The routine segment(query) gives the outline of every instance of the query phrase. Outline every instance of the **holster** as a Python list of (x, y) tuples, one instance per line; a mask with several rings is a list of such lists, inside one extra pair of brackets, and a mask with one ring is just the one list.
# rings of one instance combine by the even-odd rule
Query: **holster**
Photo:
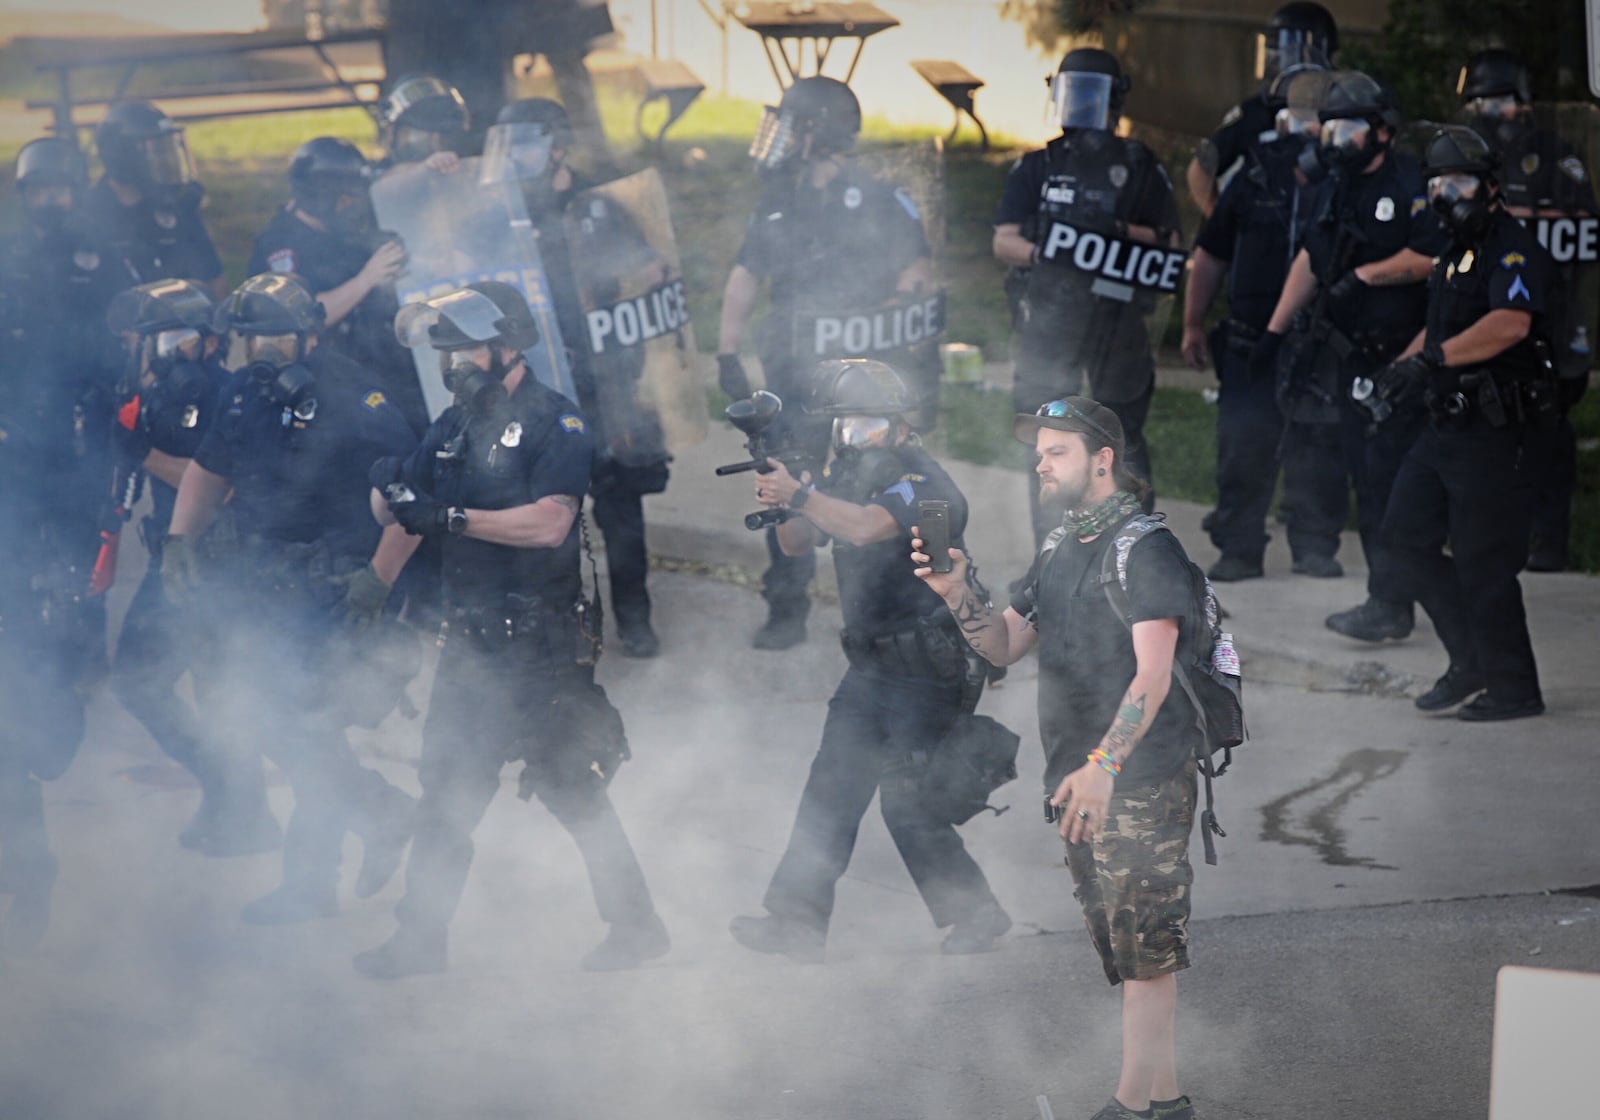
[(537, 734), (518, 741), (513, 748), (513, 758), (521, 758), (525, 764), (519, 778), (518, 797), (527, 801), (537, 792), (557, 793), (597, 782), (603, 787), (609, 784), (622, 763), (632, 757), (622, 719), (601, 686), (585, 673), (554, 691), (545, 709), (533, 714), (538, 726)]
[(967, 646), (946, 611), (937, 616), (920, 620), (912, 626), (876, 635), (860, 635), (847, 630), (840, 631), (841, 645), (852, 669), (887, 673), (892, 675), (954, 682), (965, 680), (968, 674)]

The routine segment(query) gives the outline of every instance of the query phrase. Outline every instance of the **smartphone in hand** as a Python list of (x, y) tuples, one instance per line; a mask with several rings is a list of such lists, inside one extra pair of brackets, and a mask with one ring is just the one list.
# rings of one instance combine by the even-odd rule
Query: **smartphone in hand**
[(923, 543), (922, 551), (930, 557), (929, 566), (934, 573), (948, 573), (953, 569), (949, 551), (951, 546), (949, 501), (928, 499), (918, 502), (918, 524), (919, 536)]

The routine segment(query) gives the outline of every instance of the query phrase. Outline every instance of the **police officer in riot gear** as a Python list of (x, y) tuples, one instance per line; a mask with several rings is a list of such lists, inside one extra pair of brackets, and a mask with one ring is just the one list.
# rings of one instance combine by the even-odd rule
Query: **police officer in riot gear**
[[(1308, 145), (1316, 143), (1317, 119), (1290, 104), (1286, 89), (1301, 75), (1312, 81), (1321, 68), (1299, 65), (1279, 73), (1267, 100), (1275, 109), (1275, 141), (1261, 144), (1251, 165), (1230, 181), (1198, 236), (1185, 299), (1183, 353), (1195, 368), (1204, 368), (1208, 346), (1203, 324), (1209, 305), (1227, 280), (1229, 316), (1210, 333), (1209, 348), (1219, 383), (1217, 427), (1217, 507), (1206, 528), (1222, 556), (1206, 573), (1217, 583), (1262, 576), (1266, 517), (1278, 471), (1277, 451), (1285, 434), (1273, 377), (1252, 378), (1249, 354), (1270, 319), (1291, 263), (1300, 248), (1312, 212), (1313, 188), (1296, 162)], [(1319, 551), (1303, 549), (1291, 519), (1289, 537), (1296, 572), (1325, 577), (1343, 574), (1337, 560)]]
[[(296, 922), (335, 913), (343, 834), (360, 834), (366, 851), (355, 889), (360, 898), (377, 893), (397, 869), (411, 828), (414, 800), (358, 761), (344, 734), (339, 664), (329, 652), (342, 628), (361, 626), (381, 614), (402, 561), (404, 531), (379, 532), (368, 514), (366, 473), (374, 458), (409, 451), (414, 438), (371, 374), (319, 344), (323, 305), (296, 278), (268, 272), (245, 281), (218, 309), (217, 325), (243, 359), (225, 390), (224, 405), (182, 475), (160, 569), (167, 597), (184, 609), (206, 602), (213, 610), (223, 647), (216, 659), (222, 677), (203, 699), (221, 709), (211, 724), (242, 736), (242, 746), (271, 758), (288, 776), (296, 801), (284, 838), (282, 886), (244, 907), (243, 920), (260, 925)], [(201, 539), (226, 500), (232, 510), (237, 543), (206, 563)]]
[(114, 295), (134, 280), (119, 254), (96, 236), (82, 215), (85, 186), (81, 156), (66, 140), (45, 137), (26, 144), (17, 155), (17, 184), (24, 220), (23, 228), (0, 244), (0, 325), (8, 340), (7, 359), (0, 367), (0, 411), (20, 476), (30, 478), (30, 494), (47, 511), (47, 550), (29, 560), (47, 561), (51, 574), (37, 573), (65, 596), (54, 615), (59, 623), (70, 620), (81, 671), (94, 676), (106, 666), (104, 598), (89, 596), (99, 545), (99, 520), (109, 503), (111, 413), (114, 389), (123, 363), (120, 346), (105, 324), (105, 312)]
[(400, 240), (377, 229), (368, 192), (374, 170), (353, 144), (333, 137), (318, 137), (303, 144), (292, 157), (287, 175), (292, 199), (279, 210), (257, 238), (246, 269), (253, 276), (268, 272), (299, 276), (325, 308), (320, 344), (376, 374), (386, 395), (418, 435), (428, 426), (428, 411), (412, 358), (395, 340), (391, 325), (398, 306), (393, 284), (403, 273), (407, 256)]
[(464, 98), (454, 87), (431, 75), (416, 75), (397, 79), (380, 107), (388, 159), (394, 164), (423, 163), (442, 171), (454, 170), (457, 157), (467, 141), (470, 118)]
[[(1041, 250), (1055, 221), (1150, 245), (1175, 246), (1180, 241), (1179, 220), (1171, 184), (1158, 158), (1144, 144), (1116, 136), (1114, 126), (1131, 83), (1113, 54), (1096, 48), (1078, 48), (1066, 54), (1051, 84), (1053, 112), (1063, 134), (1041, 150), (1026, 154), (1012, 169), (994, 219), (993, 255), (1013, 268), (1007, 287), (1023, 294), (1013, 309), (1015, 336), (1014, 402), (1018, 412), (1030, 414), (1046, 401), (1077, 393), (1087, 377), (1090, 396), (1116, 411), (1123, 426), (1130, 467), (1150, 479), (1149, 450), (1141, 434), (1154, 389), (1154, 361), (1143, 315), (1148, 308), (1144, 294), (1102, 295), (1094, 275), (1063, 265), (1039, 265)], [(1038, 480), (1030, 474), (1029, 489), (1035, 536), (1040, 541), (1052, 527), (1038, 507)]]
[(951, 929), (942, 945), (946, 953), (985, 952), (1011, 925), (953, 824), (928, 808), (914, 773), (903, 772), (918, 754), (936, 751), (959, 713), (975, 704), (985, 674), (969, 675), (964, 645), (954, 620), (906, 560), (921, 500), (948, 501), (951, 540), (959, 548), (967, 517), (966, 500), (937, 462), (921, 446), (904, 417), (917, 403), (894, 369), (872, 359), (825, 362), (817, 372), (817, 412), (832, 419), (832, 462), (821, 477), (796, 476), (774, 459), (772, 472), (755, 477), (758, 501), (791, 514), (777, 526), (778, 544), (791, 554), (832, 542), (845, 627), (841, 636), (850, 666), (833, 697), (790, 840), (763, 900), (767, 915), (735, 917), (730, 928), (735, 939), (752, 950), (821, 962), (837, 883), (849, 863), (862, 816), (877, 791), (885, 822), (937, 927)]
[(117, 346), (102, 317), (114, 293), (132, 281), (115, 254), (85, 233), (78, 220), (85, 180), (79, 153), (63, 139), (32, 140), (18, 152), (16, 174), (24, 226), (0, 245), (0, 323), (9, 347), (0, 369), (0, 892), (11, 895), (0, 929), (0, 953), (20, 953), (34, 946), (46, 933), (57, 866), (49, 846), (41, 783), (61, 776), (74, 758), (85, 729), (82, 692), (104, 661), (104, 601), (88, 597), (99, 538), (98, 518), (106, 497), (110, 395), (118, 365)]
[(138, 283), (171, 278), (191, 279), (221, 295), (222, 265), (200, 213), (205, 191), (197, 179), (182, 127), (146, 101), (125, 101), (110, 106), (95, 132), (95, 147), (106, 173), (86, 197), (86, 214), (98, 237), (125, 258)]
[(1557, 285), (1549, 295), (1544, 320), (1560, 376), (1558, 405), (1550, 456), (1551, 484), (1539, 488), (1528, 567), (1531, 571), (1557, 571), (1566, 568), (1571, 507), (1577, 483), (1576, 436), (1567, 414), (1586, 391), (1594, 355), (1588, 332), (1593, 278), (1600, 255), (1595, 239), (1579, 235), (1599, 212), (1584, 161), (1574, 147), (1555, 133), (1539, 126), (1534, 117), (1530, 76), (1516, 54), (1502, 47), (1477, 52), (1463, 67), (1457, 84), (1467, 121), (1496, 152), (1500, 199), (1507, 213), (1538, 231), (1539, 239), (1557, 260)]
[(1456, 715), (1474, 722), (1540, 715), (1544, 707), (1517, 576), (1525, 560), (1536, 491), (1549, 483), (1544, 463), (1556, 404), (1555, 374), (1541, 326), (1554, 280), (1554, 263), (1533, 234), (1504, 209), (1494, 175), (1495, 155), (1482, 137), (1460, 125), (1437, 131), (1426, 152), (1428, 198), (1452, 239), (1430, 276), (1427, 324), (1396, 363), (1357, 391), (1380, 418), (1408, 398), (1420, 397), (1429, 412), (1427, 425), (1401, 464), (1381, 530), (1407, 589), (1427, 611), (1451, 660), (1447, 672), (1415, 705), (1430, 713), (1463, 704)]
[(527, 98), (508, 103), (500, 112), (487, 140), (485, 164), (497, 178), (513, 175), (534, 230), (582, 412), (595, 434), (596, 457), (590, 487), (596, 522), (604, 538), (611, 605), (622, 650), (628, 657), (654, 657), (660, 644), (651, 622), (651, 604), (647, 588), (648, 556), (642, 497), (666, 490), (670, 467), (658, 427), (653, 433), (655, 446), (623, 463), (602, 440), (608, 426), (599, 401), (600, 378), (616, 372), (597, 368), (589, 347), (589, 331), (578, 289), (578, 270), (625, 273), (657, 256), (620, 208), (600, 204), (580, 220), (607, 228), (595, 231), (592, 240), (607, 247), (606, 259), (574, 261), (565, 223), (568, 205), (577, 194), (595, 185), (566, 161), (572, 146), (572, 128), (564, 106), (547, 98)]
[[(1421, 425), (1420, 411), (1410, 408), (1377, 429), (1348, 396), (1353, 381), (1382, 367), (1403, 349), (1422, 321), (1426, 308), (1425, 279), (1445, 241), (1435, 216), (1428, 206), (1421, 169), (1415, 159), (1391, 147), (1400, 119), (1391, 96), (1367, 75), (1354, 71), (1332, 71), (1319, 105), (1320, 143), (1300, 165), (1325, 179), (1304, 245), (1295, 258), (1274, 311), (1250, 358), (1253, 377), (1280, 375), (1280, 401), (1287, 418), (1298, 423), (1284, 464), (1286, 479), (1293, 479), (1293, 524), (1304, 554), (1333, 557), (1347, 516), (1349, 488), (1355, 490), (1358, 524), (1368, 570), (1368, 601), (1328, 617), (1326, 624), (1341, 634), (1367, 641), (1404, 638), (1413, 629), (1413, 602), (1398, 585), (1377, 533), (1398, 463)], [(1282, 353), (1290, 329), (1295, 328), (1295, 345)]]
[[(802, 324), (866, 309), (892, 308), (936, 288), (933, 264), (919, 209), (907, 191), (876, 178), (850, 155), (863, 122), (859, 102), (846, 84), (821, 76), (797, 80), (774, 108), (768, 106), (750, 151), (763, 182), (763, 192), (725, 286), (718, 349), (719, 385), (733, 399), (749, 397), (750, 385), (739, 356), (764, 279), (770, 283), (772, 310), (759, 330), (758, 349), (767, 388), (793, 406), (810, 399), (809, 381), (819, 359), (840, 356), (826, 348), (818, 353), (820, 331), (804, 331)], [(770, 529), (767, 535), (769, 564), (762, 581), (770, 615), (752, 641), (757, 649), (786, 649), (804, 640), (815, 557), (809, 549), (787, 556)], [(931, 332), (914, 347), (892, 345), (871, 355), (894, 363), (914, 385), (919, 425), (926, 427), (937, 413), (937, 350)], [(827, 425), (813, 425), (795, 436), (819, 461), (827, 451)], [(803, 410), (793, 407), (784, 413), (794, 423)]]
[(379, 521), (402, 527), (412, 548), (425, 536), (443, 538), (446, 609), (439, 666), (423, 736), (422, 797), (404, 898), (395, 911), (400, 928), (387, 942), (354, 958), (357, 971), (378, 979), (444, 970), (449, 928), (473, 857), (472, 834), (498, 788), (500, 771), (514, 757), (524, 760), (523, 795), (537, 794), (580, 846), (608, 937), (582, 961), (589, 970), (629, 969), (665, 953), (671, 944), (606, 788), (627, 750), (620, 717), (593, 678), (599, 635), (581, 575), (581, 504), (594, 456), (586, 424), (571, 402), (530, 376), (523, 351), (536, 341), (537, 328), (525, 298), (511, 285), (487, 280), (402, 309), (395, 328), (408, 344), (429, 344), (440, 351), (446, 385), (456, 397), (409, 458), (384, 458), (372, 467), (371, 509)]
[(1310, 0), (1293, 0), (1277, 9), (1265, 28), (1257, 34), (1255, 75), (1261, 83), (1259, 91), (1230, 110), (1215, 133), (1202, 144), (1186, 171), (1186, 182), (1193, 201), (1207, 217), (1218, 200), (1218, 180), (1243, 160), (1247, 166), (1262, 145), (1272, 143), (1276, 135), (1275, 120), (1276, 110), (1269, 93), (1278, 75), (1298, 65), (1329, 66), (1339, 43), (1336, 23), (1326, 8)]
[(141, 722), (162, 751), (192, 774), (203, 793), (199, 811), (179, 836), (180, 845), (213, 856), (238, 856), (276, 849), (282, 835), (268, 808), (260, 761), (232, 759), (207, 737), (193, 708), (173, 690), (186, 671), (206, 676), (193, 631), (166, 602), (161, 575), (162, 541), (168, 529), (182, 475), (221, 408), (227, 377), (213, 330), (214, 303), (204, 289), (186, 280), (163, 280), (129, 289), (117, 295), (107, 313), (108, 326), (126, 341), (130, 364), (122, 385), (113, 439), (118, 457), (113, 492), (126, 494), (139, 478), (148, 479), (153, 511), (140, 523), (139, 536), (149, 549), (149, 565), (124, 617), (111, 674), (111, 687), (125, 708)]

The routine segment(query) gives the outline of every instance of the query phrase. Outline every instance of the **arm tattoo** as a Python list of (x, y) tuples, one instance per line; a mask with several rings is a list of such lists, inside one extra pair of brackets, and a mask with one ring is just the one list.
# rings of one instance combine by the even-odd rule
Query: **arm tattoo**
[(1147, 698), (1144, 694), (1134, 695), (1131, 690), (1123, 698), (1111, 727), (1104, 736), (1101, 745), (1119, 762), (1123, 762), (1139, 743), (1147, 729), (1145, 725), (1147, 705)]
[(991, 603), (979, 597), (970, 586), (963, 589), (961, 601), (951, 610), (964, 637), (970, 646), (987, 660), (993, 661), (992, 655), (995, 651), (988, 648), (994, 642), (996, 617)]
[(558, 504), (576, 513), (580, 507), (580, 500), (576, 497), (572, 495), (562, 494), (552, 496), (553, 500)]

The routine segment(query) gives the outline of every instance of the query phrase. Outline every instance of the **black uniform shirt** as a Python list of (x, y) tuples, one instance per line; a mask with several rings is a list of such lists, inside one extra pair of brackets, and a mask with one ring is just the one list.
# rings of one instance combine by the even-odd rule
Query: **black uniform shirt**
[(1513, 143), (1501, 143), (1498, 136), (1487, 131), (1483, 134), (1495, 147), (1500, 160), (1496, 173), (1505, 205), (1536, 210), (1559, 210), (1564, 212), (1596, 214), (1597, 209), (1593, 188), (1583, 161), (1572, 145), (1553, 132), (1543, 129), (1528, 129), (1518, 133)]
[[(1137, 669), (1130, 630), (1113, 612), (1100, 579), (1103, 556), (1117, 535), (1112, 528), (1086, 544), (1069, 537), (1052, 553), (1040, 553), (1011, 601), (1012, 609), (1033, 621), (1039, 632), (1039, 719), (1046, 760), (1045, 786), (1052, 791), (1067, 774), (1078, 768), (1110, 728)], [(1188, 618), (1191, 610), (1191, 578), (1183, 548), (1173, 533), (1157, 530), (1137, 542), (1127, 560), (1127, 588), (1132, 622)], [(1174, 683), (1143, 740), (1126, 760), (1115, 784), (1120, 789), (1159, 783), (1183, 768), (1200, 739), (1192, 707), (1183, 691)], [(1191, 636), (1181, 632), (1176, 657), (1187, 658)]]
[(119, 200), (108, 180), (103, 178), (87, 193), (86, 214), (98, 237), (124, 257), (136, 276), (135, 283), (148, 283), (159, 279), (180, 278), (207, 284), (222, 273), (222, 265), (200, 213), (205, 191), (197, 184), (188, 184), (174, 199), (157, 201), (147, 198), (128, 207)]
[[(148, 437), (152, 448), (177, 458), (186, 459), (194, 457), (209, 429), (230, 399), (227, 395), (230, 377), (217, 358), (201, 362), (190, 362), (165, 374), (155, 385), (142, 389), (139, 395), (139, 421)], [(176, 496), (175, 488), (151, 474), (149, 480), (155, 524), (164, 531), (170, 523)]]
[(1485, 237), (1475, 246), (1455, 245), (1436, 264), (1428, 285), (1427, 343), (1439, 344), (1460, 333), (1491, 311), (1501, 309), (1524, 311), (1535, 316), (1529, 336), (1487, 365), (1512, 372), (1531, 372), (1537, 367), (1533, 341), (1539, 336), (1555, 279), (1555, 265), (1532, 233), (1502, 209), (1495, 212)]
[(925, 500), (948, 500), (952, 545), (961, 548), (968, 515), (967, 501), (942, 467), (920, 445), (913, 444), (867, 453), (856, 470), (838, 470), (836, 461), (819, 485), (820, 490), (856, 503), (884, 508), (892, 515), (901, 530), (894, 538), (861, 546), (834, 541), (833, 553), (845, 629), (857, 638), (903, 631), (928, 615), (938, 616), (944, 608), (943, 600), (914, 574), (915, 565), (909, 560), (911, 529), (918, 521), (918, 502)]
[(234, 374), (225, 391), (227, 405), (202, 440), (193, 458), (201, 467), (230, 481), (235, 492), (231, 503), (239, 535), (292, 544), (324, 540), (335, 559), (365, 559), (375, 549), (380, 531), (370, 512), (368, 472), (377, 458), (409, 454), (416, 443), (403, 418), (367, 371), (337, 354), (317, 348), (304, 362), (315, 378), (315, 411), (309, 420), (287, 415), (283, 406), (265, 397), (246, 371)]
[(1176, 230), (1180, 223), (1170, 179), (1154, 154), (1143, 144), (1100, 130), (1073, 130), (1051, 141), (1044, 149), (1027, 153), (1011, 168), (992, 224), (1022, 223), (1035, 215), (1102, 226), (1118, 218), (1128, 223)]
[[(451, 406), (434, 421), (404, 468), (405, 481), (415, 490), (454, 507), (496, 510), (531, 504), (551, 495), (570, 495), (581, 499), (588, 487), (594, 448), (588, 428), (572, 402), (525, 374), (515, 393), (489, 414), (468, 416), (460, 406)], [(580, 525), (576, 518), (564, 541), (554, 548), (520, 548), (451, 535), (444, 541), (444, 576), (447, 602), (454, 610), (502, 612), (517, 605), (508, 595), (522, 596), (524, 610), (536, 596), (545, 612), (562, 613), (571, 607), (581, 592)]]
[(1231, 180), (1195, 241), (1211, 256), (1230, 263), (1228, 290), (1231, 317), (1258, 331), (1264, 330), (1275, 308), (1292, 260), (1297, 252), (1310, 218), (1313, 191), (1300, 185), (1293, 173), (1294, 146), (1264, 145), (1257, 163)]
[[(339, 323), (323, 330), (321, 344), (373, 373), (415, 433), (422, 431), (427, 422), (427, 410), (412, 356), (397, 340), (392, 327), (399, 303), (392, 285), (382, 285), (369, 292)], [(285, 206), (278, 211), (256, 240), (246, 271), (252, 276), (267, 272), (297, 275), (303, 279), (311, 292), (318, 295), (335, 289), (361, 272), (376, 246), (310, 226)]]
[(790, 314), (799, 306), (841, 312), (877, 306), (893, 296), (901, 273), (930, 253), (919, 210), (907, 191), (872, 177), (862, 165), (850, 160), (819, 192), (788, 176), (767, 181), (736, 260), (757, 277), (770, 278), (774, 319)]
[(1220, 178), (1242, 158), (1248, 164), (1264, 144), (1271, 142), (1276, 137), (1275, 122), (1276, 112), (1268, 103), (1264, 92), (1259, 91), (1237, 105), (1226, 114), (1218, 128), (1206, 142), (1215, 161), (1211, 169), (1213, 175)]
[[(1433, 258), (1445, 250), (1448, 240), (1428, 202), (1423, 170), (1413, 157), (1391, 149), (1378, 169), (1369, 174), (1335, 175), (1324, 184), (1315, 208), (1316, 216), (1305, 238), (1313, 273), (1322, 285), (1330, 285), (1358, 266), (1386, 259), (1407, 248)], [(1423, 321), (1427, 299), (1425, 282), (1364, 289), (1360, 296), (1340, 306), (1332, 317), (1334, 325), (1351, 337), (1371, 336), (1389, 342), (1404, 336), (1406, 342)]]

